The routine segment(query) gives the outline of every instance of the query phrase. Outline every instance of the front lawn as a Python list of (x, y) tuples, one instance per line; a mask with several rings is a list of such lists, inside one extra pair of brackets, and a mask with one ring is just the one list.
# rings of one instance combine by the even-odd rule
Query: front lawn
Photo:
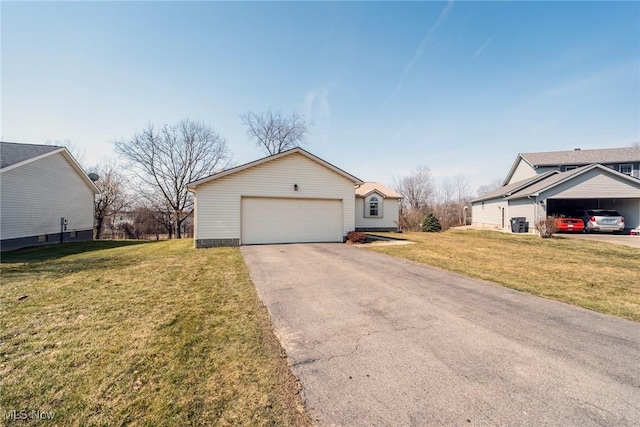
[(256, 294), (240, 252), (237, 248), (194, 250), (192, 240), (156, 242), (94, 242), (25, 250), (2, 254), (0, 365), (0, 404), (6, 424), (20, 417), (54, 414), (54, 424), (68, 426), (113, 425), (307, 425), (309, 421), (298, 394), (298, 387), (272, 329), (268, 315)]
[(415, 241), (415, 245), (372, 247), (371, 250), (408, 259), (465, 275), (490, 281), (511, 288), (640, 322), (640, 250), (618, 245), (558, 237), (543, 240), (536, 236), (512, 235), (493, 231), (452, 230), (442, 233), (384, 233), (390, 237), (397, 237)]

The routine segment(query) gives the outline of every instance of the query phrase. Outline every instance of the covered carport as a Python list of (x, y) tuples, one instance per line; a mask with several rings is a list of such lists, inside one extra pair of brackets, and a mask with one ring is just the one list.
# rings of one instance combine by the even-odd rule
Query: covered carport
[(579, 170), (543, 189), (537, 195), (546, 207), (547, 215), (570, 215), (574, 211), (580, 209), (608, 209), (618, 211), (625, 219), (626, 230), (640, 227), (640, 180), (636, 178), (623, 174), (602, 165), (590, 165)]
[(603, 209), (614, 210), (620, 213), (625, 219), (626, 228), (637, 228), (640, 224), (640, 197), (636, 198), (580, 198), (576, 199), (564, 198), (547, 198), (547, 211), (548, 215), (564, 216), (572, 216), (576, 210)]

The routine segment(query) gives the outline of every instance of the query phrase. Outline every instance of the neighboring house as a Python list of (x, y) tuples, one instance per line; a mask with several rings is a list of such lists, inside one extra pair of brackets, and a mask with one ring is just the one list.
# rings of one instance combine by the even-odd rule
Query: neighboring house
[(525, 217), (530, 226), (528, 231), (533, 232), (536, 221), (549, 215), (569, 214), (576, 209), (604, 208), (618, 210), (625, 218), (626, 228), (636, 228), (640, 226), (640, 156), (640, 148), (616, 148), (610, 149), (579, 150), (519, 154), (509, 172), (502, 187), (472, 201), (472, 221), (474, 225), (488, 225), (505, 230), (509, 230), (511, 217)]
[[(309, 242), (343, 242), (348, 232), (356, 229), (356, 199), (355, 188), (366, 183), (352, 175), (300, 148), (290, 150), (221, 172), (188, 184), (189, 190), (195, 194), (194, 237), (196, 247), (231, 246), (250, 244)], [(380, 227), (386, 227), (394, 217), (393, 209), (380, 201), (383, 215)], [(398, 197), (380, 190), (381, 199)]]
[(64, 242), (93, 240), (94, 196), (99, 191), (90, 179), (66, 148), (54, 146), (0, 142), (0, 194), (1, 200), (0, 227), (0, 245), (2, 251), (40, 245)]
[(355, 211), (355, 227), (356, 231), (398, 231), (400, 201), (403, 196), (381, 184), (373, 182), (366, 182), (355, 189), (356, 198)]

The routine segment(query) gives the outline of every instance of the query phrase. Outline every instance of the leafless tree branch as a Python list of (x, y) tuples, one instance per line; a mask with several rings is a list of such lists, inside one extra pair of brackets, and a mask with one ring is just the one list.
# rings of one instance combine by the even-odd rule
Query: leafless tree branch
[(299, 114), (295, 111), (288, 117), (283, 116), (280, 112), (274, 114), (271, 110), (261, 114), (249, 112), (245, 115), (241, 116), (242, 124), (247, 127), (247, 136), (259, 146), (265, 150), (268, 155), (273, 155), (289, 149), (297, 147), (306, 140), (309, 130), (309, 125), (306, 121), (303, 115)]

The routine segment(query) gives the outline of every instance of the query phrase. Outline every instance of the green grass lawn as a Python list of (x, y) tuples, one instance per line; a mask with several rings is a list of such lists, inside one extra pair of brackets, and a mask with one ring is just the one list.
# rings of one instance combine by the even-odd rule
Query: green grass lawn
[(490, 281), (511, 288), (640, 322), (640, 250), (618, 245), (558, 237), (543, 240), (536, 236), (514, 235), (491, 231), (461, 231), (451, 230), (443, 233), (383, 233), (388, 236), (404, 238), (417, 243), (413, 245), (372, 247), (371, 250), (408, 259), (465, 275)]
[(141, 243), (109, 241), (39, 248), (2, 254), (0, 365), (0, 403), (4, 422), (11, 425), (10, 411), (54, 411), (54, 424), (68, 426), (104, 425), (308, 425), (309, 421), (298, 394), (298, 384), (291, 373), (282, 349), (273, 333), (268, 314), (256, 294), (240, 252), (237, 248), (194, 250), (192, 240)]

